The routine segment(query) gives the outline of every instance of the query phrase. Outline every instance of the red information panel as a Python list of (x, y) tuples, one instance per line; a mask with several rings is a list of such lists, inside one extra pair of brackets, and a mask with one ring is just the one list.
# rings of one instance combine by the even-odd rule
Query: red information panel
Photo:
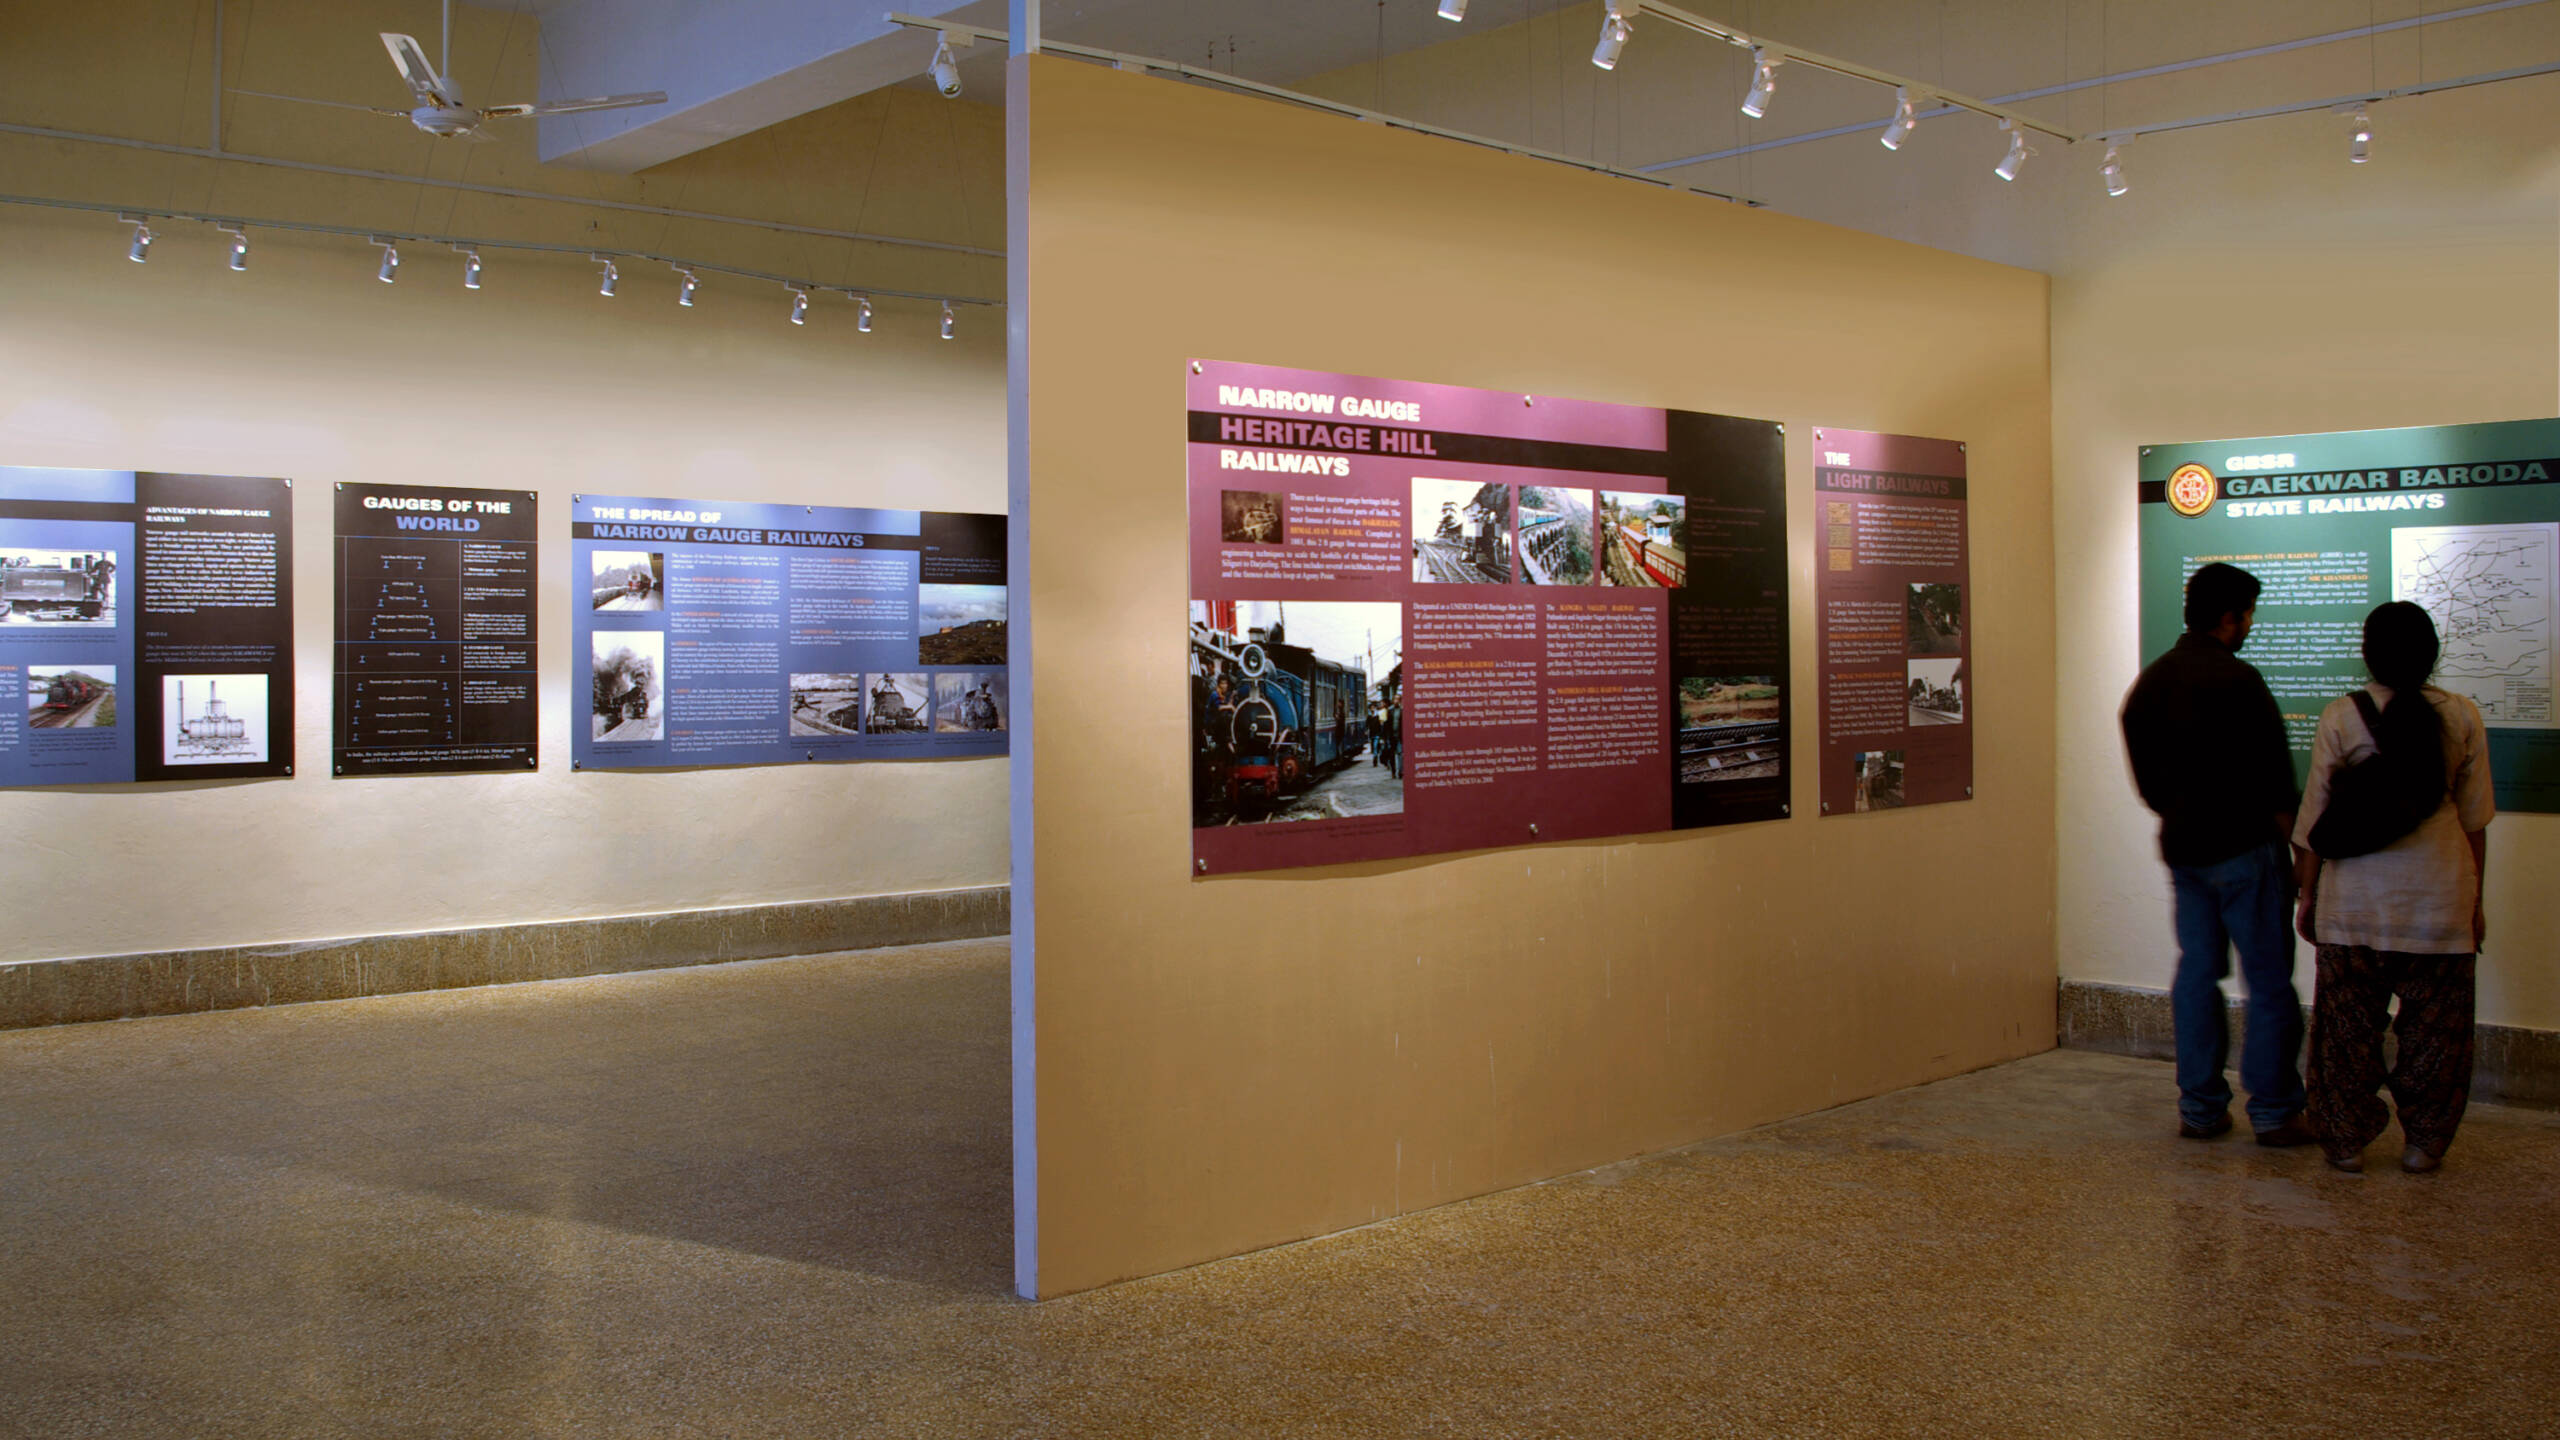
[(1787, 813), (1786, 583), (1782, 429), (1773, 422), (1365, 377), (1195, 360), (1187, 379), (1195, 873), (1210, 875), (1779, 818)]
[(1819, 545), (1816, 582), (1820, 643), (1821, 751), (1819, 781), (1823, 813), (1836, 815), (1968, 799), (1973, 785), (1971, 634), (1965, 450), (1960, 442), (1832, 429), (1813, 431)]

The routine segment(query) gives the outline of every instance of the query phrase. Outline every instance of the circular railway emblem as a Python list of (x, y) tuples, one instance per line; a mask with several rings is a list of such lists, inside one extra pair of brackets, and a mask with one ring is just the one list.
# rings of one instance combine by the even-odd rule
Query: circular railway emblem
[(2192, 518), (2200, 515), (2211, 507), (2218, 495), (2219, 487), (2213, 472), (2202, 464), (2191, 463), (2178, 467), (2166, 481), (2165, 492), (2168, 503), (2179, 515)]

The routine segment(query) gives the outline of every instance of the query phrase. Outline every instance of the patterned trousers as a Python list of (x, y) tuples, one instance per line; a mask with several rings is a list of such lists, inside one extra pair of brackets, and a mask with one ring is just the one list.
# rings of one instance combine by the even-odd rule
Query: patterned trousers
[[(2307, 1082), (2309, 1116), (2329, 1155), (2342, 1158), (2358, 1154), (2383, 1133), (2391, 1114), (2376, 1092), (2388, 1082), (2407, 1143), (2440, 1158), (2451, 1143), (2467, 1104), (2472, 1076), (2476, 955), (2470, 954), (2414, 954), (2323, 943), (2316, 947), (2317, 972)], [(2386, 1074), (2382, 1055), (2386, 1026), (2397, 1035), (2398, 1057)], [(2396, 1024), (2387, 1013), (2394, 994), (2401, 1000)]]

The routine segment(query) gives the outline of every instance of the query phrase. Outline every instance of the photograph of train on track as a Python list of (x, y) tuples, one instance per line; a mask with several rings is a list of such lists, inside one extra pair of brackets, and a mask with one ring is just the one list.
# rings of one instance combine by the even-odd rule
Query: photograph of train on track
[(1685, 497), (1674, 495), (1602, 491), (1599, 496), (1601, 514), (1602, 584), (1624, 587), (1679, 588), (1685, 583)]
[(623, 612), (654, 612), (663, 609), (664, 554), (653, 552), (598, 550), (591, 552), (591, 608), (598, 611)]
[(966, 733), (1001, 731), (1007, 729), (1007, 675), (1005, 671), (940, 672), (933, 676), (934, 728), (936, 733)]
[(27, 666), (29, 726), (35, 729), (113, 728), (117, 719), (116, 667), (109, 665), (54, 665), (36, 664)]
[(1195, 828), (1403, 813), (1402, 765), (1388, 717), (1401, 719), (1400, 696), (1373, 683), (1371, 677), (1395, 674), (1401, 655), (1402, 606), (1394, 603), (1346, 602), (1194, 601), (1191, 606), (1190, 656)]
[(850, 737), (860, 734), (861, 698), (861, 676), (851, 673), (793, 673), (789, 678), (789, 734), (799, 737)]
[(1416, 582), (1506, 584), (1512, 580), (1512, 544), (1511, 489), (1508, 485), (1418, 478), (1411, 481), (1414, 558), (1412, 577)]
[(1965, 685), (1964, 662), (1959, 658), (1910, 659), (1907, 663), (1909, 710), (1909, 722), (1913, 727), (1962, 724), (1965, 718)]
[(1860, 813), (1904, 806), (1905, 751), (1899, 749), (1855, 752), (1853, 763), (1855, 782), (1853, 810)]
[(865, 732), (874, 734), (923, 733), (929, 729), (930, 677), (922, 672), (871, 673), (865, 680)]
[(1593, 534), (1593, 491), (1587, 489), (1525, 486), (1518, 492), (1518, 583), (1550, 585), (1588, 585), (1594, 582)]
[(1284, 495), (1273, 492), (1225, 490), (1221, 492), (1221, 541), (1227, 544), (1258, 544), (1281, 545), (1286, 543), (1286, 508)]
[(262, 674), (189, 674), (162, 677), (162, 759), (168, 765), (261, 763), (268, 759), (268, 677)]
[(117, 554), (110, 550), (62, 550), (17, 548), (0, 553), (0, 625), (43, 625), (52, 628), (112, 628), (115, 623)]
[(1913, 583), (1908, 586), (1907, 619), (1908, 655), (1926, 656), (1959, 654), (1962, 648), (1963, 586), (1956, 583)]
[(1680, 752), (1679, 781), (1682, 785), (1778, 776), (1783, 763), (1783, 686), (1773, 675), (1683, 677), (1677, 685), (1677, 720)]
[(918, 661), (930, 665), (1002, 665), (1006, 660), (1006, 588), (1000, 585), (921, 584), (918, 588)]
[(657, 631), (596, 631), (591, 633), (591, 739), (600, 742), (628, 743), (657, 741), (663, 737), (664, 637)]

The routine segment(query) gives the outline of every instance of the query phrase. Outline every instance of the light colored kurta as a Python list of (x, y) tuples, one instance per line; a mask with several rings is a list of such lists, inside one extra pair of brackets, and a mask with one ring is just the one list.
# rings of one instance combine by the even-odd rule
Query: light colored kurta
[[(2365, 946), (2376, 950), (2423, 954), (2466, 954), (2474, 949), (2472, 925), (2479, 880), (2466, 832), (2485, 829), (2495, 814), (2485, 726), (2474, 702), (2430, 685), (2423, 692), (2441, 715), (2450, 794), (2436, 812), (2407, 836), (2372, 854), (2322, 863), (2313, 927), (2320, 943)], [(2326, 706), (2317, 725), (2310, 772), (2293, 839), (2303, 847), (2326, 805), (2333, 774), (2375, 753), (2375, 743), (2351, 697), (2342, 697)], [(2377, 683), (2365, 687), (2378, 708), (2388, 705), (2393, 692)]]

